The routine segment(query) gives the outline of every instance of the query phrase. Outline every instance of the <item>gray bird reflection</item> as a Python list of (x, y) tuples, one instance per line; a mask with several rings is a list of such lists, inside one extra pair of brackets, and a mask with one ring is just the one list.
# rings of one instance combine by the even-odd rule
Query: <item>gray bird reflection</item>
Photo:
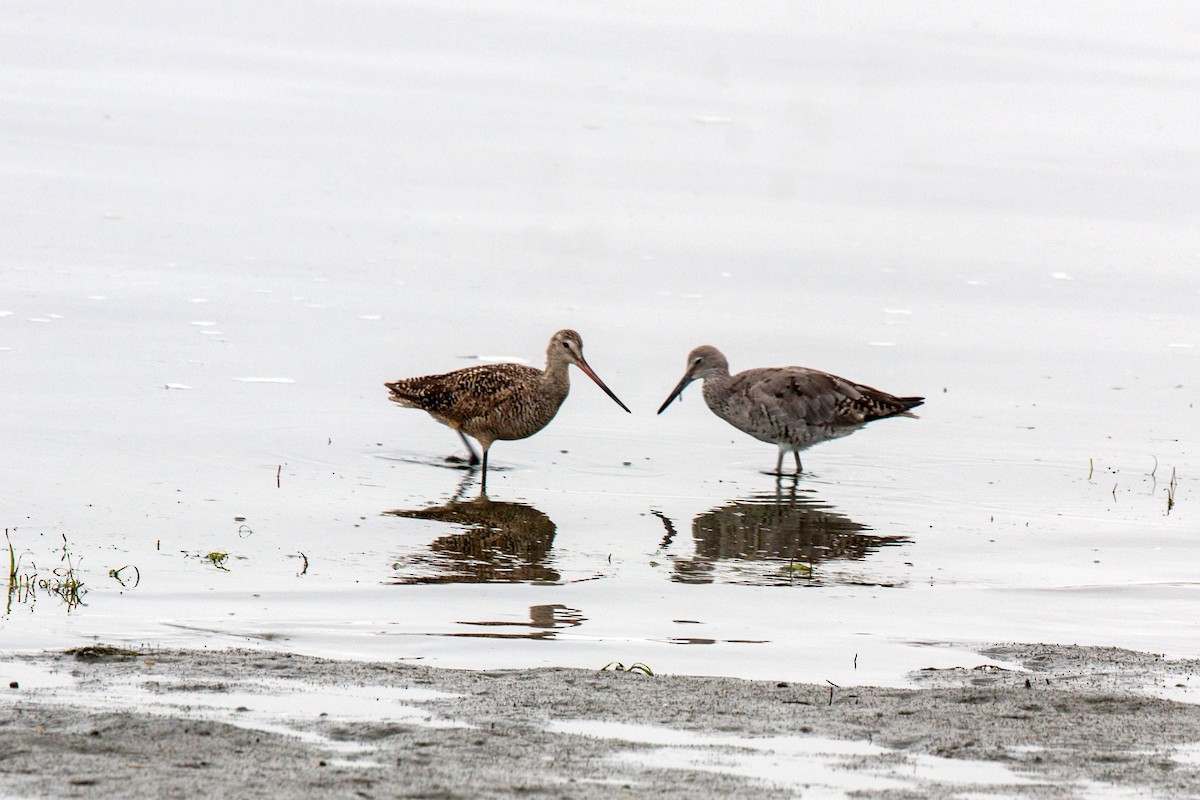
[[(874, 576), (863, 562), (883, 548), (911, 542), (906, 536), (872, 534), (870, 528), (851, 519), (818, 500), (811, 490), (797, 491), (794, 485), (785, 489), (778, 484), (774, 493), (761, 493), (724, 504), (696, 517), (691, 525), (695, 552), (689, 557), (673, 557), (672, 581), (699, 584), (722, 582), (755, 585), (801, 585), (816, 586), (836, 584), (894, 586), (903, 583), (902, 579)], [(669, 548), (675, 535), (674, 527), (665, 516), (657, 512), (667, 531), (661, 547)]]
[(430, 544), (427, 551), (404, 558), (394, 564), (395, 574), (387, 583), (396, 584), (479, 583), (502, 582), (560, 582), (560, 574), (548, 564), (556, 530), (554, 522), (540, 510), (522, 503), (493, 501), (484, 494), (472, 500), (455, 500), (443, 505), (411, 510), (394, 510), (383, 513), (393, 516), (442, 522), (459, 526), (464, 530), (439, 537)]

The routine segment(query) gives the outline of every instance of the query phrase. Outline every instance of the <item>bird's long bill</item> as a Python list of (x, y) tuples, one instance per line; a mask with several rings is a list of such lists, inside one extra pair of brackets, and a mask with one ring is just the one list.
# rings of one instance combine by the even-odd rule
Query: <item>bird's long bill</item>
[(580, 360), (576, 365), (590, 378), (612, 399), (623, 409), (628, 413), (632, 413), (628, 408), (606, 385), (590, 367), (584, 361)]
[(660, 414), (676, 399), (693, 379), (690, 371), (685, 374), (659, 409), (657, 413)]

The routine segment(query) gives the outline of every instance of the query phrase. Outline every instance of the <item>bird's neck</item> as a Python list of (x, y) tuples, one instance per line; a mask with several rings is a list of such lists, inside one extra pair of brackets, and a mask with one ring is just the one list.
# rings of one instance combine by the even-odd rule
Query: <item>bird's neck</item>
[(549, 358), (543, 374), (543, 383), (551, 387), (562, 390), (564, 394), (569, 387), (569, 363), (564, 360)]
[(710, 373), (703, 378), (702, 393), (706, 403), (711, 409), (716, 410), (717, 406), (721, 405), (728, 393), (727, 389), (731, 379), (730, 374), (726, 371), (722, 373)]

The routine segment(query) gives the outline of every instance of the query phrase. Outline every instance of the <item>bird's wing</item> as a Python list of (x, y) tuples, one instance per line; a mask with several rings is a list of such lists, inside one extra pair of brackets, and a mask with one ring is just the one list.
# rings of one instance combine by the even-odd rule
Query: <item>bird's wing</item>
[(540, 374), (535, 368), (516, 364), (490, 364), (471, 367), (439, 375), (417, 377), (386, 384), (394, 400), (425, 410), (429, 413), (462, 423), (467, 420), (483, 416), (519, 396), (521, 387)]
[(752, 407), (781, 429), (792, 429), (833, 424), (841, 417), (838, 404), (840, 394), (833, 376), (813, 370), (783, 367), (748, 370), (734, 376), (733, 390), (744, 395)]
[(904, 412), (912, 404), (886, 393), (825, 372), (803, 367), (782, 367), (750, 370), (734, 376), (734, 390), (744, 393), (748, 400), (777, 425), (793, 428), (799, 426), (852, 426)]

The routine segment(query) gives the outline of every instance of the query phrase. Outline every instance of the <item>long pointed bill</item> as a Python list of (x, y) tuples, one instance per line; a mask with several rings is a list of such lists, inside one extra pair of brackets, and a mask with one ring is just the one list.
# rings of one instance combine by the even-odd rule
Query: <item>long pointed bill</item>
[(693, 380), (690, 371), (685, 374), (659, 409), (657, 413), (660, 414), (678, 397), (679, 397), (688, 384)]
[(586, 362), (581, 359), (577, 362), (577, 366), (590, 378), (613, 400), (623, 409), (628, 413), (633, 413), (625, 405), (606, 385), (587, 364)]

